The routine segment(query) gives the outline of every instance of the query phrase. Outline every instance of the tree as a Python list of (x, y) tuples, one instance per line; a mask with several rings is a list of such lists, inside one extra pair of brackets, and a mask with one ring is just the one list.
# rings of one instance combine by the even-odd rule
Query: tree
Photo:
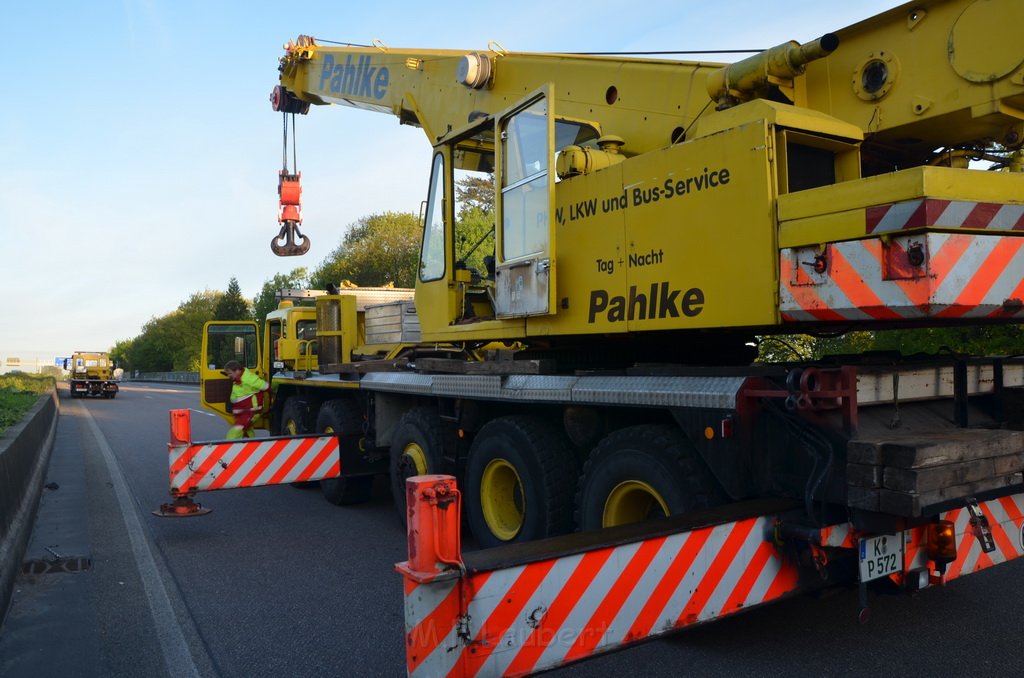
[(348, 280), (360, 286), (384, 286), (390, 284), (400, 287), (412, 287), (415, 282), (421, 235), (421, 221), (412, 213), (387, 212), (362, 218), (350, 227), (342, 242), (311, 275), (310, 284), (319, 289)]
[(127, 372), (134, 369), (128, 358), (133, 341), (135, 341), (131, 339), (117, 341), (110, 352), (111, 358), (117, 366), (123, 368)]
[(875, 349), (897, 351), (905, 355), (924, 353), (933, 354), (950, 352), (967, 355), (1020, 355), (1024, 349), (1024, 327), (1019, 324), (971, 326), (882, 331), (875, 333)]
[(777, 362), (819, 360), (829, 356), (858, 355), (868, 352), (885, 352), (905, 356), (920, 354), (930, 355), (957, 354), (974, 356), (1019, 355), (1024, 351), (1024, 326), (1017, 324), (914, 328), (908, 329), (850, 332), (835, 336), (785, 335), (764, 336), (759, 339), (759, 362)]
[(758, 352), (757, 362), (772, 363), (803, 361), (809, 360), (814, 356), (815, 342), (814, 337), (802, 334), (788, 334), (786, 335), (772, 335), (759, 337), (757, 342)]
[(455, 181), (456, 195), (456, 202), (459, 206), (456, 217), (461, 219), (466, 211), (473, 209), (488, 213), (493, 213), (494, 201), (494, 179), (492, 174), (474, 173), (466, 172)]
[(252, 314), (249, 303), (242, 297), (239, 284), (236, 278), (232, 277), (229, 282), (227, 292), (218, 299), (214, 311), (214, 320), (247, 320), (251, 318)]
[(276, 297), (278, 291), (286, 289), (305, 289), (310, 286), (306, 267), (300, 267), (293, 270), (288, 274), (278, 274), (263, 283), (260, 294), (253, 301), (253, 315), (259, 324), (261, 332), (266, 319), (267, 314), (276, 309), (278, 304)]
[(491, 211), (484, 211), (477, 208), (463, 210), (456, 222), (455, 231), (455, 259), (457, 267), (464, 266), (483, 274), (486, 268), (483, 260), (487, 256), (493, 256), (495, 252), (494, 222)]
[(142, 329), (142, 333), (131, 341), (126, 350), (127, 363), (134, 369), (144, 372), (165, 371), (196, 371), (201, 363), (201, 338), (203, 325), (214, 317), (214, 311), (223, 293), (206, 291), (194, 294), (174, 311), (159, 318), (153, 317)]
[(454, 251), (456, 264), (476, 271), (482, 275), (486, 274), (484, 258), (495, 254), (494, 197), (494, 179), (492, 174), (463, 172), (455, 182), (456, 198), (456, 214)]
[(39, 370), (39, 374), (45, 376), (49, 376), (57, 380), (63, 379), (64, 374), (62, 369), (54, 365), (42, 365)]

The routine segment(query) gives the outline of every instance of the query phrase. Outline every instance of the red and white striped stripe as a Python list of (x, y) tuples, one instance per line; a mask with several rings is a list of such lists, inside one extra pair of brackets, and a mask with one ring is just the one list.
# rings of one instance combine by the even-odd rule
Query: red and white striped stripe
[[(704, 622), (783, 597), (799, 589), (798, 565), (784, 559), (773, 538), (774, 517), (760, 516), (726, 524), (492, 570), (448, 573), (445, 577), (421, 581), (405, 578), (407, 669), (410, 676), (518, 676), (546, 670), (694, 624)], [(979, 507), (988, 520), (996, 549), (985, 554), (970, 524), (970, 513), (965, 509), (952, 510), (940, 516), (955, 523), (958, 549), (957, 560), (948, 564), (945, 577), (948, 581), (1024, 555), (1024, 493), (980, 502)], [(904, 571), (927, 567), (926, 525), (906, 531)], [(849, 523), (822, 528), (821, 545), (834, 548), (855, 549), (857, 533)]]
[(172, 494), (309, 481), (340, 476), (339, 438), (332, 436), (288, 438), (243, 439), (238, 441), (202, 443), (191, 445), (169, 445), (170, 483)]
[(867, 233), (874, 234), (921, 228), (953, 228), (1010, 231), (1024, 231), (1024, 205), (965, 201), (956, 201), (926, 198), (892, 204), (870, 207), (865, 210)]
[[(994, 318), (1021, 315), (1020, 305), (1003, 305), (1008, 300), (1024, 301), (1024, 238), (1015, 237), (938, 233), (893, 237), (887, 245), (877, 238), (827, 244), (825, 255), (827, 266), (825, 272), (817, 273), (807, 264), (814, 261), (815, 248), (789, 248), (782, 250), (780, 260), (780, 311), (785, 322), (858, 321), (883, 321), (930, 318)], [(915, 267), (907, 265), (907, 251), (912, 247), (921, 247), (925, 262)]]
[(821, 529), (821, 546), (825, 547), (842, 548), (856, 548), (856, 540), (854, 531), (849, 523), (840, 524), (826, 527)]
[[(954, 523), (958, 555), (956, 561), (948, 565), (945, 575), (947, 581), (1023, 556), (1024, 550), (1024, 493), (979, 503), (979, 508), (987, 518), (996, 549), (986, 555), (970, 523), (970, 513), (966, 508), (956, 509), (947, 512), (939, 517)], [(928, 566), (926, 547), (926, 528), (922, 527), (907, 532), (904, 555), (904, 572)]]
[[(773, 519), (761, 517), (493, 571), (471, 572), (458, 581), (418, 584), (406, 580), (407, 637), (409, 674), (417, 676), (489, 676), (529, 674), (776, 599), (798, 588), (797, 567), (783, 559), (772, 540)], [(465, 612), (453, 618), (450, 610), (462, 597)]]

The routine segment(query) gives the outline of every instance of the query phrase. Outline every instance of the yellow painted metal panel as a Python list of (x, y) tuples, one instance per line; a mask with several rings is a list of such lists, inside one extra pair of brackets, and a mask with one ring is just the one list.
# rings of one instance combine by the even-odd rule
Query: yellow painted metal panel
[(582, 334), (768, 325), (775, 323), (778, 263), (771, 195), (773, 183), (769, 154), (769, 128), (763, 120), (742, 127), (731, 134), (719, 134), (649, 153), (608, 169), (563, 181), (555, 186), (561, 218), (556, 237), (573, 242), (559, 248), (558, 268), (560, 305), (556, 317), (529, 319), (528, 334)]
[[(776, 229), (772, 209), (773, 174), (769, 159), (771, 129), (764, 120), (739, 127), (728, 134), (716, 135), (629, 162), (624, 171), (630, 199), (626, 245), (629, 291), (625, 298), (630, 331), (703, 327), (737, 327), (775, 323), (775, 294), (777, 283)], [(646, 314), (641, 313), (640, 294), (648, 293)]]
[(789, 105), (761, 99), (757, 99), (698, 119), (690, 129), (687, 138), (691, 139), (706, 136), (728, 130), (756, 120), (765, 120), (777, 126), (830, 135), (841, 139), (860, 140), (864, 137), (862, 131), (856, 126), (814, 110), (797, 108)]
[(821, 244), (864, 237), (866, 232), (865, 223), (865, 210), (861, 208), (790, 221), (780, 224), (779, 233), (779, 248), (787, 248)]
[(958, 74), (971, 82), (989, 82), (1004, 77), (1024, 65), (1024, 51), (1018, 46), (1020, 26), (1024, 24), (1024, 4), (1017, 0), (987, 0), (970, 5), (958, 18), (950, 34), (950, 63)]
[(421, 333), (423, 342), (450, 342), (498, 340), (502, 339), (515, 340), (526, 336), (526, 321), (522, 317), (513, 319), (491, 320), (434, 328), (428, 334), (425, 329)]
[[(1017, 110), (1024, 109), (1024, 90), (1021, 86), (1021, 72), (1014, 65), (1024, 63), (1024, 43), (1015, 39), (1000, 39), (1020, 26), (1024, 5), (1018, 0), (923, 0), (905, 4), (837, 32), (840, 47), (827, 58), (808, 63), (803, 91), (806, 100), (796, 102), (859, 125), (869, 139), (925, 158), (936, 148), (989, 137), (1003, 143), (1020, 137), (1020, 118), (1011, 113), (979, 116), (972, 111), (994, 111), (999, 102)], [(978, 69), (991, 71), (982, 76)], [(984, 16), (984, 22), (974, 20)]]
[(554, 317), (529, 319), (528, 332), (534, 336), (571, 333), (613, 332), (624, 330), (597, 313), (591, 321), (589, 309), (594, 290), (605, 290), (611, 295), (623, 295), (626, 290), (625, 220), (629, 206), (629, 197), (624, 186), (621, 164), (597, 172), (561, 181), (556, 185), (555, 238), (560, 244), (556, 262), (559, 291)]
[(1024, 174), (938, 167), (917, 167), (901, 171), (779, 196), (778, 201), (778, 214), (781, 222), (848, 210), (926, 197), (953, 200), (986, 201), (1019, 204), (1024, 203)]

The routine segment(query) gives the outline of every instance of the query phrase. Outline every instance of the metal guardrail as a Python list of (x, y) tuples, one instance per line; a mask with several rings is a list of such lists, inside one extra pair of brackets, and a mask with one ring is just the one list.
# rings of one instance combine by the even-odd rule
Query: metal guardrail
[(125, 381), (141, 381), (164, 382), (177, 383), (200, 384), (199, 372), (146, 372), (144, 373), (135, 373), (130, 376), (125, 375)]

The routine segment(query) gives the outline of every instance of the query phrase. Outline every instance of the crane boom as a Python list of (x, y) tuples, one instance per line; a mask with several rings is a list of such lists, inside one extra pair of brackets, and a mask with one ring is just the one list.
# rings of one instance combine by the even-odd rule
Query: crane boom
[(433, 144), (450, 130), (464, 127), (473, 115), (500, 111), (548, 81), (554, 82), (561, 115), (600, 121), (603, 127), (629, 140), (626, 154), (642, 153), (667, 144), (680, 127), (685, 131), (713, 100), (732, 92), (741, 99), (787, 95), (792, 104), (816, 110), (860, 127), (870, 142), (873, 136), (901, 161), (895, 166), (905, 167), (938, 149), (993, 142), (1016, 148), (1024, 138), (1024, 48), (1011, 32), (1024, 21), (1024, 5), (1007, 0), (931, 0), (908, 3), (804, 45), (791, 41), (734, 64), (653, 59), (507, 52), (495, 46), (484, 51), (426, 50), (319, 45), (308, 35), (288, 44), (281, 60), (281, 85), (301, 102), (351, 106), (396, 115), (402, 123), (421, 126)]

